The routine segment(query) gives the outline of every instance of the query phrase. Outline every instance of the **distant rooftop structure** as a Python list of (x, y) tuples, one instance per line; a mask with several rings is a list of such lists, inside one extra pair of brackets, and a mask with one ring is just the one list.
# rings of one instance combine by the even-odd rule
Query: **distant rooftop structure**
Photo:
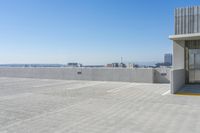
[(70, 62), (72, 63), (68, 63), (67, 66), (68, 67), (82, 67), (82, 64), (74, 62)]
[(112, 67), (116, 68), (117, 67), (126, 68), (127, 67), (125, 63), (113, 63), (105, 65), (108, 67)]

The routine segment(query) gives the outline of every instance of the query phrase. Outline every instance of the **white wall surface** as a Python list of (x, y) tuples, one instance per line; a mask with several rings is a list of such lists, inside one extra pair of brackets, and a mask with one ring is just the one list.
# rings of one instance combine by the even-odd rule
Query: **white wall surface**
[(173, 67), (174, 71), (176, 69), (184, 69), (184, 55), (185, 57), (184, 53), (185, 41), (174, 41), (173, 44)]

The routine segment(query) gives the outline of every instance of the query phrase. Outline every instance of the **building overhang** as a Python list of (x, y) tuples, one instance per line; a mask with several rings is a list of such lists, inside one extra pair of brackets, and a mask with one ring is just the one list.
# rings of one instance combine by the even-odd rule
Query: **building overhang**
[(181, 40), (200, 40), (200, 33), (194, 33), (190, 34), (186, 34), (174, 35), (170, 35), (169, 38), (170, 39), (175, 41), (178, 40), (176, 41)]

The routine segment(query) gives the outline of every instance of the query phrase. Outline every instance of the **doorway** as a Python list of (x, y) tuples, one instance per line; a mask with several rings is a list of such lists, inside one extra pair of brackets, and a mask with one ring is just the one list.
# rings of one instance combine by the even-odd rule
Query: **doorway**
[(200, 83), (200, 49), (189, 49), (189, 83)]
[(186, 83), (193, 84), (200, 84), (200, 40), (197, 40), (193, 41), (186, 41), (185, 54), (186, 52), (185, 57), (186, 73)]

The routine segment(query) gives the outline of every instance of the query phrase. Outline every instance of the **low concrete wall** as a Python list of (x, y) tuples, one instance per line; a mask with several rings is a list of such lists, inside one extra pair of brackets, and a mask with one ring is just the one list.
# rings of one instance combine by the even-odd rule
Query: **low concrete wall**
[(54, 79), (78, 80), (85, 80), (104, 81), (117, 81), (132, 82), (136, 82), (153, 83), (154, 81), (154, 69), (145, 69), (141, 68), (137, 69), (133, 69), (115, 68), (0, 68), (0, 77), (12, 77), (31, 78)]
[(171, 73), (171, 93), (174, 94), (185, 85), (185, 70), (183, 69), (175, 69), (177, 70), (172, 70)]
[(170, 83), (171, 71), (171, 69), (169, 68), (156, 68), (154, 72), (154, 82), (157, 83)]

